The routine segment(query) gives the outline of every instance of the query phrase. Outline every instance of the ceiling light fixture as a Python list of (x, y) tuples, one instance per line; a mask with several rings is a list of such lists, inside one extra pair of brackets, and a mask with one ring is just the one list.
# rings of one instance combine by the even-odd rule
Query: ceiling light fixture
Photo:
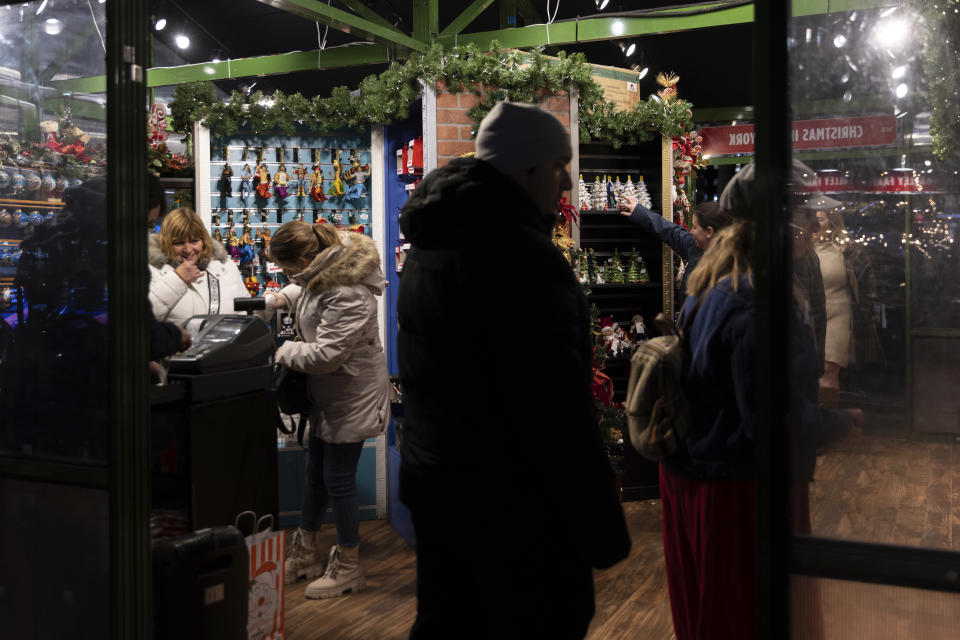
[(46, 8), (48, 3), (48, 0), (42, 0), (41, 4), (40, 4), (35, 13), (35, 15), (39, 16)]
[(895, 47), (901, 45), (907, 37), (909, 30), (909, 26), (905, 20), (899, 19), (893, 19), (884, 21), (877, 26), (874, 36), (878, 44), (885, 47)]
[(841, 48), (847, 43), (847, 38), (843, 34), (839, 34), (833, 39), (833, 43), (836, 48)]
[(609, 3), (609, 0), (595, 0), (595, 5), (597, 9), (597, 10), (601, 11), (605, 9)]
[(63, 28), (63, 22), (55, 18), (50, 18), (45, 20), (43, 28), (45, 32), (50, 35), (56, 35), (62, 32)]
[(162, 31), (165, 27), (167, 23), (167, 18), (162, 17), (154, 20), (154, 27), (157, 32)]
[(620, 42), (618, 45), (621, 50), (626, 58), (631, 57), (635, 52), (637, 47), (636, 42)]
[(898, 79), (904, 77), (907, 69), (906, 65), (900, 65), (902, 66), (895, 67), (892, 72), (891, 75), (893, 79)]
[(901, 83), (895, 88), (895, 93), (898, 98), (902, 98), (906, 96), (908, 92), (908, 87), (905, 83)]
[(180, 34), (175, 37), (175, 42), (177, 47), (181, 49), (187, 49), (190, 45), (190, 41), (189, 37), (183, 34)]

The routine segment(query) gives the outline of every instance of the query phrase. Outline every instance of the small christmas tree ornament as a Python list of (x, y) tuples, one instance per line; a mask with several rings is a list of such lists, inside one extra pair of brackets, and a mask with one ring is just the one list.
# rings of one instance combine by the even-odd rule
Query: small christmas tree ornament
[(650, 277), (645, 263), (642, 258), (638, 258), (639, 266), (639, 283), (650, 283)]
[(614, 277), (611, 283), (621, 284), (625, 283), (625, 276), (623, 264), (621, 256), (619, 252), (619, 248), (615, 248), (614, 254), (612, 258), (613, 266), (614, 267), (613, 274)]
[(580, 173), (578, 184), (578, 199), (581, 210), (590, 210), (590, 193), (583, 179), (583, 175)]
[(642, 176), (641, 175), (636, 183), (636, 198), (641, 205), (648, 209), (652, 209), (652, 202)]
[(627, 271), (625, 275), (625, 281), (634, 284), (641, 282), (640, 281), (639, 257), (635, 249), (633, 249), (629, 259)]
[(637, 198), (636, 188), (630, 176), (628, 174), (627, 180), (624, 186), (623, 194), (621, 194), (625, 197)]
[(605, 201), (605, 192), (599, 176), (596, 176), (593, 184), (591, 188), (590, 199), (590, 209), (602, 209), (603, 207), (602, 202)]
[(596, 284), (597, 282), (598, 265), (592, 248), (590, 248), (587, 253), (587, 284)]

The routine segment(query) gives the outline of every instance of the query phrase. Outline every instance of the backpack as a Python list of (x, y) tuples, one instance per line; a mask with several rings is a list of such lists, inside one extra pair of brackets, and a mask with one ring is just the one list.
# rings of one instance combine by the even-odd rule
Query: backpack
[(630, 441), (635, 449), (644, 457), (654, 461), (662, 461), (679, 449), (689, 428), (691, 417), (690, 405), (684, 387), (684, 375), (689, 358), (686, 338), (677, 330), (672, 321), (661, 313), (655, 321), (664, 334), (646, 341), (637, 348), (632, 357), (625, 406)]

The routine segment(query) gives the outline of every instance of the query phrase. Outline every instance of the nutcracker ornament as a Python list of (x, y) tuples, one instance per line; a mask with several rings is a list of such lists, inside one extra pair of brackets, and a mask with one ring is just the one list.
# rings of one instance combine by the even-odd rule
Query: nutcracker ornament
[(245, 206), (246, 206), (248, 198), (251, 192), (251, 183), (252, 173), (249, 164), (245, 163), (241, 172), (241, 180), (239, 190), (239, 194)]
[(218, 182), (218, 187), (220, 198), (220, 208), (224, 210), (227, 206), (227, 200), (231, 193), (232, 188), (231, 184), (233, 173), (232, 169), (229, 163), (225, 163)]
[(214, 240), (221, 243), (223, 242), (223, 238), (219, 228), (215, 228), (212, 236)]
[(326, 198), (323, 188), (324, 184), (324, 176), (319, 167), (315, 165), (313, 168), (313, 172), (310, 177), (310, 194), (313, 200), (318, 203), (323, 202)]
[(261, 163), (258, 165), (254, 179), (254, 187), (257, 194), (261, 199), (265, 200), (272, 196), (270, 189), (270, 175), (265, 164)]
[(635, 345), (646, 340), (646, 328), (644, 323), (644, 319), (642, 315), (637, 314), (632, 317), (628, 333), (631, 342)]
[[(293, 172), (297, 182), (297, 189), (296, 196), (299, 198), (304, 198), (307, 194), (307, 178), (309, 173), (301, 162), (296, 170)], [(297, 155), (296, 150), (295, 151), (295, 155)]]
[(351, 154), (351, 167), (343, 173), (343, 181), (352, 183), (346, 195), (347, 199), (358, 199), (363, 197), (366, 193), (366, 180), (369, 175), (369, 165), (365, 164), (361, 165), (354, 150)]
[(285, 200), (289, 195), (286, 187), (288, 183), (289, 177), (286, 171), (285, 164), (280, 164), (280, 167), (274, 177), (275, 193), (276, 197), (281, 200)]
[(343, 170), (338, 151), (334, 150), (333, 165), (333, 183), (328, 194), (337, 197), (341, 197), (345, 194), (344, 185), (342, 178), (342, 172)]
[(240, 239), (236, 236), (235, 228), (231, 227), (229, 230), (227, 238), (227, 249), (232, 259), (239, 260), (240, 256)]

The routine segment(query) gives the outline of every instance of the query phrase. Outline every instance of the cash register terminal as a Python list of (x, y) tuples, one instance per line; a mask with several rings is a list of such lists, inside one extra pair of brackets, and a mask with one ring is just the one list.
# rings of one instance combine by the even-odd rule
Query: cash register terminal
[(192, 346), (185, 352), (172, 356), (169, 362), (171, 374), (201, 374), (265, 364), (275, 348), (273, 336), (268, 326), (256, 316), (224, 315), (200, 315), (190, 318), (185, 325), (192, 338)]

